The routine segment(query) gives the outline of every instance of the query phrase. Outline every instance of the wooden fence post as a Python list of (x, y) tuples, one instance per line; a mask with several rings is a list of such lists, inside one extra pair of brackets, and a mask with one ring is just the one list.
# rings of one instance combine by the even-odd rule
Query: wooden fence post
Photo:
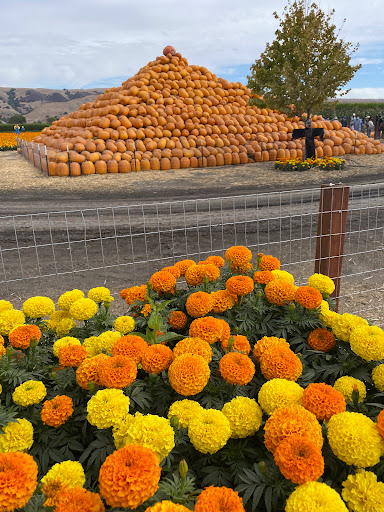
[(335, 291), (330, 295), (336, 299), (336, 311), (338, 311), (340, 291), (340, 285), (344, 250), (344, 246), (348, 209), (349, 193), (350, 187), (342, 184), (335, 185), (330, 184), (321, 186), (320, 199), (315, 264), (315, 273), (320, 273), (328, 276), (335, 282)]

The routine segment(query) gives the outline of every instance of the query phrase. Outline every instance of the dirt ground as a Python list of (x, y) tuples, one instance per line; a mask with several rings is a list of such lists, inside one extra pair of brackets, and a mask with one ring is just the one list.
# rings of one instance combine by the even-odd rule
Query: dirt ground
[[(101, 175), (70, 178), (48, 177), (15, 152), (0, 153), (0, 217), (0, 242), (2, 265), (11, 277), (19, 280), (2, 289), (0, 267), (0, 295), (18, 306), (31, 294), (49, 295), (56, 301), (59, 294), (73, 286), (85, 291), (94, 286), (109, 286), (116, 298), (112, 311), (122, 313), (125, 305), (117, 296), (122, 288), (146, 281), (148, 274), (164, 266), (164, 257), (170, 261), (194, 247), (206, 254), (212, 249), (219, 255), (221, 248), (253, 241), (253, 253), (260, 244), (288, 265), (290, 270), (300, 282), (313, 272), (313, 244), (302, 240), (316, 236), (316, 213), (308, 215), (306, 209), (317, 206), (302, 203), (303, 197), (298, 194), (297, 205), (288, 204), (276, 214), (273, 205), (262, 205), (264, 215), (259, 217), (260, 203), (248, 204), (249, 217), (237, 218), (235, 227), (232, 196), (319, 188), (323, 183), (371, 184), (384, 182), (384, 155), (346, 156), (346, 169), (339, 171), (282, 172), (275, 170), (273, 162), (214, 168), (132, 173), (120, 175)], [(379, 236), (384, 225), (383, 208), (373, 210), (370, 198), (358, 206), (355, 213), (358, 229), (365, 233), (351, 236), (346, 254), (360, 254), (345, 257), (343, 269), (347, 276), (342, 284), (342, 310), (365, 315), (377, 323), (384, 322), (384, 304), (382, 272), (370, 272), (384, 267), (381, 254), (384, 246)], [(32, 224), (33, 238), (26, 218), (20, 216), (15, 241), (14, 228), (5, 216), (46, 212), (56, 212), (114, 207), (112, 220), (109, 209), (96, 219), (91, 209), (83, 231), (77, 216), (57, 214), (57, 227), (44, 225), (45, 216)], [(200, 210), (195, 221), (189, 220), (195, 207), (192, 201), (187, 217), (189, 231), (184, 230), (185, 212), (180, 206), (170, 215), (155, 202), (215, 198)], [(42, 274), (53, 274), (58, 270), (63, 274), (59, 276), (24, 281), (25, 277)], [(141, 204), (147, 204), (144, 231), (140, 208)], [(132, 210), (129, 223), (123, 211), (127, 206)], [(209, 225), (209, 229), (195, 230), (196, 223)], [(286, 229), (282, 233), (281, 214), (285, 217)], [(30, 247), (22, 251), (11, 248), (17, 246)], [(52, 258), (52, 244), (55, 244), (54, 262)], [(375, 213), (374, 231), (371, 216)], [(223, 219), (227, 227), (222, 229)], [(131, 230), (130, 239), (126, 230)]]

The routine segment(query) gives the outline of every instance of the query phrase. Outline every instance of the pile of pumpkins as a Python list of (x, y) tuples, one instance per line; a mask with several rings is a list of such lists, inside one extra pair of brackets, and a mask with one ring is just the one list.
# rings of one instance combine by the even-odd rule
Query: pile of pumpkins
[[(53, 176), (68, 176), (186, 168), (209, 167), (303, 157), (304, 139), (292, 140), (292, 130), (305, 127), (299, 116), (290, 118), (276, 111), (248, 105), (252, 93), (245, 85), (218, 78), (204, 67), (188, 64), (188, 60), (169, 46), (164, 49), (163, 54), (145, 66), (133, 77), (124, 82), (121, 86), (108, 89), (94, 101), (81, 105), (78, 111), (69, 114), (54, 122), (34, 139), (34, 143), (46, 146), (46, 158), (34, 159), (34, 163)], [(325, 121), (319, 116), (312, 116), (312, 127), (323, 127), (325, 131), (324, 141), (315, 140), (317, 157), (342, 156), (349, 153), (362, 154), (374, 154), (384, 152), (384, 146), (378, 141), (344, 127), (337, 121)]]

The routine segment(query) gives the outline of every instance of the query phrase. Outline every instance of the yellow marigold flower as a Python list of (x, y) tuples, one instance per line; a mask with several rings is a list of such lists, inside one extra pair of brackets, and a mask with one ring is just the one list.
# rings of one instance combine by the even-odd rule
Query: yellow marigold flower
[(262, 255), (260, 262), (259, 268), (261, 271), (265, 271), (270, 270), (268, 271), (279, 270), (280, 268), (280, 262), (277, 258), (270, 255)]
[(364, 383), (360, 380), (353, 377), (347, 376), (343, 376), (336, 380), (333, 386), (334, 388), (342, 393), (347, 403), (352, 401), (352, 394), (355, 388), (355, 386), (359, 393), (359, 397), (358, 402), (363, 402), (366, 396), (366, 388)]
[(144, 511), (147, 512), (190, 512), (190, 509), (188, 509), (184, 506), (179, 504), (177, 504), (168, 500), (164, 500), (162, 501), (157, 503), (153, 506), (149, 507)]
[(55, 427), (58, 427), (65, 423), (67, 420), (74, 412), (72, 399), (68, 396), (64, 395), (58, 395), (51, 400), (45, 401), (41, 412), (41, 418), (44, 424)]
[(8, 336), (11, 331), (16, 327), (20, 325), (25, 325), (25, 317), (23, 312), (15, 309), (11, 309), (0, 312), (0, 335)]
[(369, 418), (361, 413), (343, 412), (332, 416), (328, 423), (328, 440), (334, 455), (347, 464), (362, 468), (373, 466), (377, 464), (384, 453), (384, 441), (378, 432), (376, 424)]
[(308, 285), (316, 289), (323, 295), (325, 294), (328, 295), (332, 294), (335, 289), (335, 284), (331, 278), (322, 274), (316, 273), (309, 277), (308, 281)]
[(275, 280), (276, 279), (284, 280), (292, 284), (294, 284), (294, 279), (293, 275), (286, 271), (282, 270), (279, 270), (275, 269), (277, 270), (272, 270), (271, 272)]
[(237, 300), (235, 296), (231, 295), (227, 290), (219, 290), (210, 293), (211, 297), (213, 300), (212, 312), (217, 313), (222, 313), (229, 309), (232, 309), (235, 304)]
[(9, 344), (15, 348), (22, 349), (26, 349), (30, 346), (30, 342), (33, 340), (37, 342), (41, 339), (41, 331), (39, 327), (33, 324), (31, 325), (23, 325), (15, 327), (9, 334)]
[(187, 322), (187, 318), (185, 314), (181, 311), (173, 311), (168, 315), (167, 320), (168, 324), (174, 329), (176, 330), (180, 330), (184, 328), (186, 326)]
[(174, 266), (178, 267), (182, 276), (184, 276), (188, 268), (194, 265), (196, 265), (196, 262), (190, 259), (186, 259), (175, 263)]
[(255, 372), (255, 366), (251, 359), (246, 355), (236, 352), (230, 352), (221, 358), (219, 365), (219, 371), (224, 380), (229, 383), (235, 385), (247, 385), (252, 379)]
[(298, 486), (288, 498), (286, 505), (285, 512), (312, 512), (316, 510), (316, 512), (348, 512), (348, 510), (340, 496), (335, 490), (324, 483), (316, 482), (308, 482), (299, 486)]
[(96, 287), (91, 289), (90, 289), (88, 293), (88, 298), (99, 304), (99, 303), (104, 302), (111, 302), (112, 298), (109, 289), (105, 287)]
[(5, 512), (17, 510), (21, 510), (28, 502), (32, 496), (37, 486), (38, 467), (32, 456), (27, 453), (6, 453), (0, 454), (0, 462), (2, 482), (0, 493), (0, 510)]
[(301, 362), (297, 355), (289, 348), (282, 346), (276, 347), (265, 350), (260, 359), (260, 366), (263, 376), (268, 380), (276, 378), (283, 378), (289, 380), (296, 381), (301, 375), (303, 367)]
[(174, 431), (168, 419), (155, 415), (150, 414), (144, 415), (137, 413), (133, 416), (129, 415), (114, 426), (113, 430), (113, 434), (116, 450), (131, 444), (141, 445), (154, 451), (158, 456), (161, 461), (171, 452), (175, 445), (174, 436)]
[(318, 420), (323, 420), (328, 421), (333, 415), (346, 411), (346, 403), (343, 394), (335, 389), (331, 386), (324, 383), (310, 383), (304, 391), (303, 396), (303, 406), (317, 417)]
[(83, 321), (88, 320), (94, 316), (97, 313), (98, 309), (97, 303), (88, 298), (81, 298), (74, 301), (69, 310), (69, 313), (72, 318), (79, 321)]
[(319, 351), (326, 352), (334, 348), (336, 342), (334, 334), (330, 331), (326, 329), (322, 328), (318, 328), (310, 332), (308, 339), (308, 345), (315, 350)]
[(330, 311), (329, 308), (329, 303), (327, 301), (323, 300), (322, 301), (320, 305), (320, 312), (321, 314), (326, 311)]
[(267, 270), (265, 271), (256, 271), (253, 276), (254, 281), (260, 284), (266, 284), (274, 280), (275, 279), (274, 275), (271, 271)]
[(212, 409), (199, 411), (199, 414), (190, 420), (188, 430), (188, 435), (191, 442), (195, 449), (202, 453), (207, 453), (214, 454), (222, 448), (224, 447), (231, 435), (231, 430), (230, 423), (226, 416), (220, 411)]
[(78, 367), (81, 363), (87, 356), (87, 352), (84, 346), (78, 345), (73, 345), (69, 344), (59, 349), (59, 364), (64, 367)]
[(212, 359), (212, 350), (210, 344), (206, 341), (200, 338), (196, 337), (189, 337), (181, 340), (176, 344), (173, 350), (173, 358), (179, 357), (180, 355), (188, 353), (189, 354), (197, 354), (201, 356), (209, 363)]
[(359, 469), (355, 475), (349, 475), (347, 479), (341, 484), (343, 485), (342, 496), (351, 511), (360, 512), (372, 512), (379, 511), (382, 509), (384, 501), (384, 482), (377, 482), (377, 476), (372, 472)]
[(239, 497), (237, 492), (227, 487), (217, 487), (211, 486), (204, 489), (198, 497), (194, 508), (195, 512), (245, 512), (245, 510), (242, 502), (242, 498)]
[(46, 297), (39, 296), (35, 296), (28, 299), (23, 303), (23, 312), (27, 317), (32, 318), (41, 318), (50, 315), (55, 311), (55, 307), (54, 303), (50, 298)]
[(202, 318), (198, 318), (192, 322), (189, 329), (189, 333), (190, 337), (202, 339), (206, 341), (210, 344), (212, 344), (218, 341), (222, 335), (223, 327), (222, 323), (217, 319), (211, 316)]
[(18, 405), (27, 406), (31, 405), (36, 404), (42, 401), (46, 395), (47, 391), (45, 385), (40, 381), (29, 380), (15, 388), (12, 397), (14, 402)]
[(265, 295), (267, 299), (270, 303), (282, 306), (288, 302), (292, 302), (294, 300), (296, 291), (296, 287), (290, 283), (284, 280), (273, 280), (267, 284), (264, 290)]
[(12, 306), (11, 302), (4, 300), (0, 300), (0, 312), (1, 312), (13, 309), (13, 304)]
[(102, 333), (97, 337), (97, 341), (99, 353), (102, 353), (111, 354), (115, 343), (121, 338), (121, 334), (120, 332), (112, 331), (106, 331)]
[[(233, 338), (233, 343), (232, 350), (234, 352), (239, 352), (243, 354), (248, 355), (251, 350), (251, 348), (250, 344), (248, 340), (245, 336), (241, 335), (235, 335), (231, 337)], [(229, 350), (229, 339), (226, 339), (221, 342), (221, 346), (224, 352), (228, 352)]]
[(55, 330), (61, 321), (61, 320), (66, 319), (71, 319), (68, 311), (61, 310), (57, 310), (52, 313), (49, 317), (49, 319), (44, 321), (44, 322), (48, 329)]
[(54, 464), (44, 477), (41, 479), (41, 483), (45, 484), (51, 481), (60, 481), (61, 485), (64, 485), (71, 488), (78, 486), (82, 487), (85, 482), (85, 475), (84, 470), (81, 464), (76, 461), (69, 460)]
[(350, 334), (349, 340), (351, 348), (357, 355), (367, 361), (379, 361), (384, 359), (384, 333), (382, 329), (376, 326), (362, 325), (364, 326), (359, 326), (352, 330)]
[(114, 329), (124, 335), (128, 334), (134, 330), (135, 324), (134, 319), (130, 316), (121, 316), (117, 318), (116, 319), (113, 325)]
[(57, 325), (55, 330), (58, 336), (58, 337), (62, 337), (67, 334), (68, 334), (70, 330), (74, 327), (76, 327), (76, 324), (74, 320), (70, 318), (63, 318)]
[(208, 382), (210, 375), (210, 370), (207, 361), (202, 356), (194, 354), (183, 354), (175, 359), (171, 364), (168, 370), (168, 375), (169, 381), (173, 389), (178, 393), (185, 396), (194, 395), (202, 391)]
[(248, 276), (238, 275), (240, 276), (233, 276), (229, 278), (226, 282), (226, 288), (228, 292), (232, 295), (238, 296), (242, 296), (247, 295), (253, 291), (254, 287), (254, 282), (252, 278)]
[(289, 406), (277, 408), (268, 419), (264, 427), (265, 436), (264, 434), (265, 445), (269, 452), (274, 453), (278, 445), (288, 436), (297, 434), (308, 437), (321, 449), (323, 444), (322, 430), (320, 425), (314, 414), (308, 411), (303, 407), (299, 405), (291, 405)]
[(285, 407), (291, 405), (302, 405), (302, 400), (304, 389), (295, 382), (280, 378), (276, 378), (268, 381), (261, 386), (258, 396), (258, 401), (263, 411), (270, 415), (279, 407)]
[(358, 327), (365, 326), (369, 323), (364, 319), (355, 315), (345, 313), (342, 315), (337, 314), (333, 319), (331, 327), (333, 332), (337, 338), (345, 342), (349, 342), (350, 336), (352, 331)]
[(84, 339), (83, 346), (86, 349), (88, 357), (92, 357), (97, 355), (101, 353), (101, 350), (99, 349), (99, 345), (97, 336), (92, 336)]
[(166, 271), (172, 274), (176, 279), (180, 278), (181, 274), (180, 268), (177, 266), (169, 266), (162, 268), (161, 271)]
[(283, 440), (276, 449), (274, 455), (275, 462), (279, 468), (284, 477), (296, 484), (303, 484), (307, 482), (314, 481), (321, 477), (324, 471), (324, 459), (320, 448), (312, 441), (308, 438), (298, 435), (292, 435)]
[(192, 293), (188, 298), (186, 302), (186, 309), (189, 315), (193, 317), (202, 317), (208, 314), (212, 310), (213, 304), (213, 300), (211, 296), (207, 293), (199, 291), (201, 292)]
[(161, 474), (161, 470), (158, 456), (151, 450), (143, 446), (137, 445), (127, 445), (108, 456), (100, 469), (99, 476), (99, 483), (100, 493), (110, 507), (119, 507), (135, 509), (149, 498), (154, 495), (157, 490)]
[(84, 294), (81, 290), (75, 289), (66, 292), (59, 297), (57, 304), (59, 309), (65, 311), (69, 312), (70, 308), (75, 301), (81, 298), (84, 298)]
[(328, 310), (324, 309), (323, 305), (324, 301), (323, 301), (321, 305), (321, 313), (319, 316), (320, 321), (324, 324), (325, 327), (332, 328), (333, 322), (338, 319), (341, 315), (333, 311)]
[(97, 355), (86, 359), (81, 363), (76, 371), (76, 378), (79, 385), (84, 389), (89, 389), (89, 384), (92, 382), (97, 385), (101, 385), (99, 375), (99, 371), (100, 367), (103, 363), (108, 357), (107, 355), (103, 354), (99, 354)]
[(73, 488), (64, 488), (57, 493), (56, 505), (55, 512), (77, 512), (104, 512), (105, 508), (99, 494), (91, 492), (81, 487), (78, 486)]
[(372, 370), (372, 379), (375, 386), (379, 391), (384, 391), (384, 364), (381, 364), (377, 366)]
[(0, 453), (15, 452), (21, 452), (28, 451), (31, 447), (33, 443), (33, 426), (27, 419), (16, 419), (16, 422), (10, 422), (5, 426), (2, 427), (2, 432), (0, 435)]
[(243, 246), (233, 246), (226, 250), (225, 259), (228, 263), (230, 260), (232, 264), (236, 266), (240, 266), (245, 265), (250, 262), (252, 258), (252, 254), (250, 250)]
[(264, 336), (264, 337), (257, 341), (254, 347), (253, 354), (255, 360), (260, 361), (261, 356), (263, 355), (265, 351), (269, 349), (283, 346), (290, 349), (290, 346), (285, 339), (281, 338), (273, 337), (268, 337)]
[(170, 272), (164, 271), (154, 272), (149, 281), (151, 284), (154, 291), (162, 293), (172, 293), (175, 288), (176, 284), (176, 278)]
[(81, 344), (80, 340), (74, 337), (68, 336), (61, 338), (54, 343), (52, 348), (53, 352), (53, 354), (57, 357), (59, 357), (59, 353), (61, 348), (69, 345), (75, 345), (80, 346)]
[(114, 344), (112, 350), (112, 356), (123, 355), (132, 358), (136, 364), (140, 364), (145, 350), (148, 346), (148, 344), (142, 337), (134, 335), (127, 335), (118, 339)]
[(185, 399), (174, 402), (169, 409), (168, 414), (169, 421), (173, 417), (177, 417), (179, 421), (179, 426), (183, 428), (188, 428), (190, 420), (203, 410), (200, 404), (196, 401)]
[(111, 427), (118, 423), (128, 414), (130, 401), (128, 397), (124, 395), (122, 389), (106, 389), (97, 391), (97, 393), (91, 397), (87, 404), (87, 410), (88, 414), (87, 419), (89, 423), (95, 426), (99, 429), (103, 429)]
[(146, 300), (146, 296), (148, 291), (147, 289), (147, 285), (140, 285), (142, 286), (137, 286), (131, 287), (121, 291), (120, 294), (123, 299), (130, 305), (133, 305), (135, 301), (140, 301), (144, 302)]
[(225, 404), (222, 410), (223, 413), (229, 421), (231, 430), (231, 438), (244, 438), (255, 434), (260, 428), (262, 421), (262, 410), (255, 400), (247, 397), (237, 397)]
[(164, 345), (160, 344), (150, 345), (146, 347), (142, 355), (141, 361), (141, 365), (144, 371), (148, 373), (155, 374), (159, 374), (167, 369), (171, 363), (173, 358), (173, 354), (172, 350), (168, 347)]
[(301, 286), (296, 289), (294, 300), (299, 304), (306, 309), (311, 310), (319, 307), (323, 299), (321, 293), (316, 289), (309, 286)]

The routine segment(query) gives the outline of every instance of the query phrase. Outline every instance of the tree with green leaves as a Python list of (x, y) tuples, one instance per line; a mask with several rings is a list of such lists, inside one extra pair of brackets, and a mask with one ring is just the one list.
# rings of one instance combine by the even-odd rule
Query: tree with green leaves
[(340, 38), (340, 31), (333, 22), (334, 10), (326, 14), (313, 2), (310, 6), (306, 0), (298, 0), (286, 6), (281, 17), (275, 11), (274, 16), (280, 22), (279, 27), (275, 33), (276, 38), (271, 44), (267, 44), (266, 49), (251, 68), (251, 74), (248, 78), (248, 86), (256, 96), (251, 99), (252, 104), (273, 109), (292, 115), (302, 115), (305, 111), (309, 118), (315, 110), (322, 107), (325, 100), (336, 97), (337, 93), (342, 96), (349, 91), (343, 89), (361, 65), (351, 65), (351, 57), (358, 48)]

